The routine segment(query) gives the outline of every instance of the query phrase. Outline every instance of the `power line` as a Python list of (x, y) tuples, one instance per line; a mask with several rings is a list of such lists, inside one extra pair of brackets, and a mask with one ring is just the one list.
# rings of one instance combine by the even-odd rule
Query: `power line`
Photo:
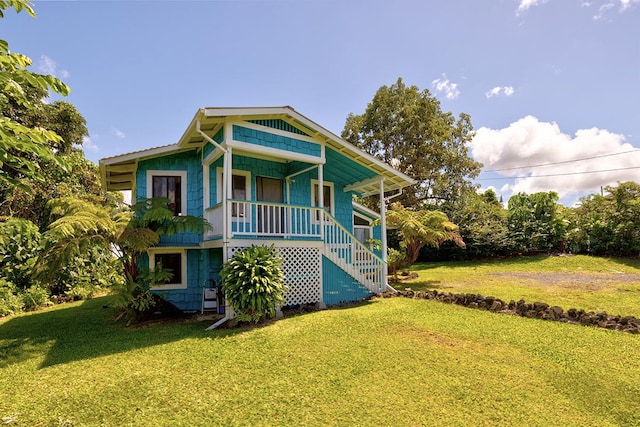
[(596, 159), (601, 158), (615, 156), (639, 151), (639, 149), (636, 149), (623, 152), (607, 154), (594, 156), (571, 160), (561, 161), (542, 164), (523, 166), (514, 167), (497, 169), (485, 170), (480, 173), (505, 171), (518, 169), (522, 169), (540, 167), (554, 165), (576, 162), (586, 160)]
[(576, 175), (597, 173), (610, 172), (628, 170), (636, 169), (640, 169), (640, 165), (635, 167), (631, 167), (621, 168), (602, 170), (592, 171), (572, 172), (551, 174), (528, 176), (499, 177), (493, 178), (475, 178), (476, 181), (500, 180), (523, 179), (533, 178), (552, 177), (563, 176)]

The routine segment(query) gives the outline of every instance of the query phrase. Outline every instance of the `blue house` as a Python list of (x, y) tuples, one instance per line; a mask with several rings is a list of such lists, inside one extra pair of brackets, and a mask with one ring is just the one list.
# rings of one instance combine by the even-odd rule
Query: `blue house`
[[(373, 211), (353, 201), (353, 195), (364, 196), (401, 192), (402, 188), (415, 183), (412, 179), (350, 144), (289, 107), (264, 107), (260, 108), (200, 108), (179, 141), (174, 144), (102, 159), (99, 166), (106, 190), (132, 190), (132, 198), (167, 197), (175, 214), (205, 217), (213, 227), (203, 234), (185, 233), (162, 238), (161, 243), (148, 251), (148, 264), (151, 269), (160, 263), (175, 272), (171, 282), (153, 289), (183, 310), (222, 309), (213, 295), (221, 265), (235, 253), (253, 244), (274, 244), (284, 261), (283, 266), (287, 288), (285, 305), (314, 303), (328, 305), (359, 300), (386, 289), (386, 260), (385, 202), (380, 203), (380, 213)], [(369, 244), (371, 239), (380, 239), (381, 250), (377, 250)], [(381, 219), (381, 226), (371, 226), (376, 219)]]

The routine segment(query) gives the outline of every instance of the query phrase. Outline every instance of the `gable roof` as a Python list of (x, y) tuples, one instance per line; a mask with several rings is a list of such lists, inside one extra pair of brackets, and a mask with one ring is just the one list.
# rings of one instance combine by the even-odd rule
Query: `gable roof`
[[(132, 189), (135, 181), (135, 169), (139, 160), (199, 148), (205, 145), (205, 138), (197, 131), (198, 123), (202, 132), (211, 137), (223, 127), (227, 118), (246, 121), (270, 119), (279, 119), (310, 136), (321, 140), (329, 147), (371, 170), (384, 179), (385, 191), (395, 191), (415, 183), (413, 179), (402, 173), (376, 158), (361, 150), (299, 113), (289, 106), (281, 107), (206, 107), (198, 110), (178, 142), (175, 144), (129, 153), (100, 160), (100, 169), (103, 182), (108, 190), (123, 190)], [(370, 179), (351, 184), (347, 190), (352, 190), (364, 196), (379, 194), (380, 187), (379, 179)]]

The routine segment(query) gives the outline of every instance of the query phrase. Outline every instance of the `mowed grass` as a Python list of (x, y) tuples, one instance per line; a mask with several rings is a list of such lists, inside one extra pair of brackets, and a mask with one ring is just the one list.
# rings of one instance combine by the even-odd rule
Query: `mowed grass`
[(90, 301), (65, 305), (0, 321), (0, 421), (11, 425), (200, 426), (223, 425), (256, 426), (449, 426), (469, 425), (584, 426), (640, 426), (640, 336), (607, 330), (510, 316), (429, 301), (400, 298), (380, 299), (347, 308), (327, 310), (280, 320), (259, 327), (232, 330), (204, 331), (208, 323), (170, 323), (142, 328), (125, 328), (110, 321), (112, 310), (103, 308), (108, 296)]
[(579, 256), (537, 256), (475, 262), (424, 263), (414, 264), (409, 270), (418, 274), (420, 278), (393, 285), (398, 289), (410, 288), (414, 290), (434, 289), (442, 292), (463, 293), (473, 293), (496, 297), (506, 301), (523, 299), (528, 302), (540, 301), (566, 309), (573, 308), (596, 312), (603, 311), (613, 315), (633, 316), (640, 317), (640, 260)]

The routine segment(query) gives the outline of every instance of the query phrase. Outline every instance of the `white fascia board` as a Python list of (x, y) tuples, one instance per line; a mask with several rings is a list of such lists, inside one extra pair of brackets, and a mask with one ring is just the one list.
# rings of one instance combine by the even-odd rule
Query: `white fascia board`
[(285, 150), (243, 142), (235, 140), (230, 140), (228, 146), (235, 150), (235, 149), (251, 153), (253, 153), (285, 160), (294, 161), (298, 161), (315, 164), (325, 164), (325, 158), (293, 152)]
[(376, 212), (361, 204), (355, 201), (352, 201), (352, 203), (354, 210), (357, 210), (362, 212), (374, 218), (380, 219), (381, 215), (377, 212)]
[(280, 115), (290, 114), (295, 111), (290, 107), (222, 107), (220, 108), (212, 107), (200, 109), (205, 117), (230, 117), (253, 116)]
[(168, 154), (180, 150), (178, 144), (172, 144), (170, 145), (162, 146), (134, 152), (128, 153), (113, 157), (105, 158), (99, 160), (100, 165), (104, 165), (107, 166), (123, 162), (137, 160), (148, 157), (152, 157), (154, 156)]

